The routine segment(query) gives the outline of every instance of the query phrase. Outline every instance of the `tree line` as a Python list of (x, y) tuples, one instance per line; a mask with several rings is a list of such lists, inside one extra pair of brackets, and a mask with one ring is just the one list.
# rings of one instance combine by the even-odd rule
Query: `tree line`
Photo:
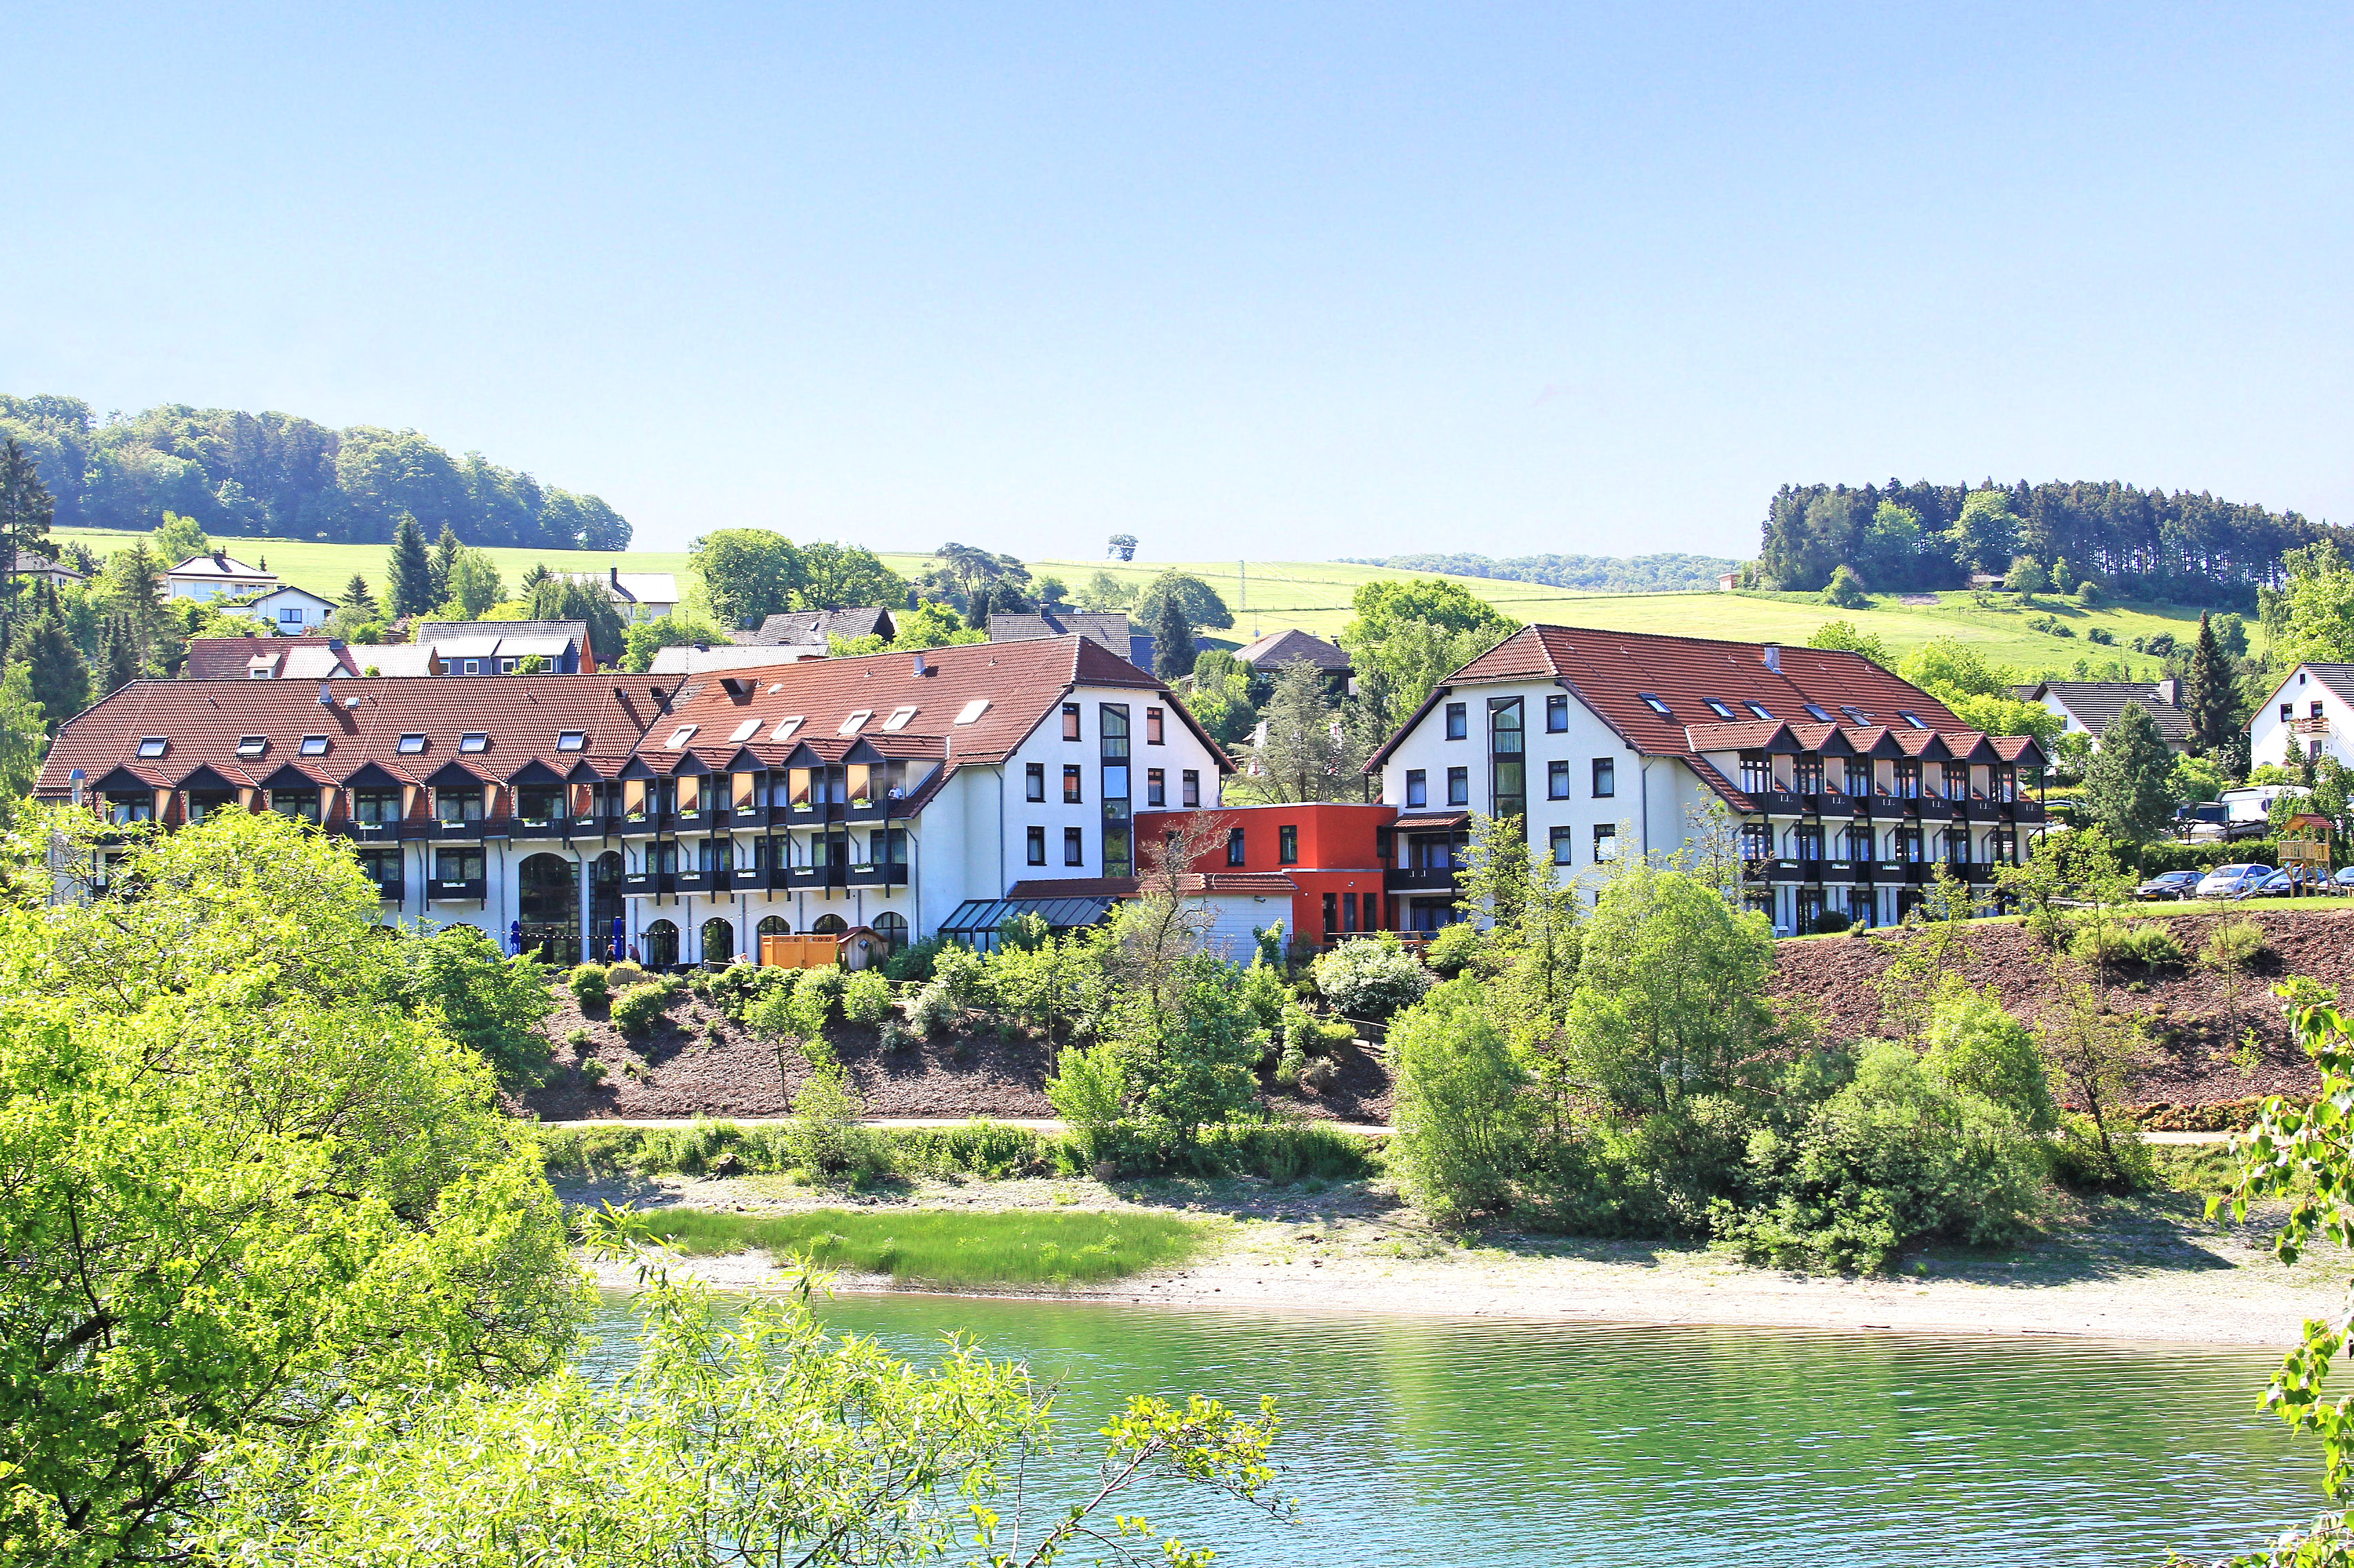
[(567, 492), (472, 452), (455, 458), (417, 431), (356, 426), (338, 430), (295, 415), (170, 405), (98, 419), (81, 400), (55, 395), (0, 397), (0, 438), (14, 439), (30, 454), (55, 504), (55, 525), (146, 531), (157, 527), (166, 511), (193, 519), (209, 533), (229, 536), (270, 535), (350, 543), (390, 542), (402, 515), (412, 516), (429, 537), (449, 527), (467, 545), (619, 551), (631, 542), (631, 525), (601, 498)]
[(1661, 553), (1630, 557), (1544, 554), (1500, 559), (1471, 553), (1412, 553), (1376, 558), (1342, 558), (1344, 564), (1358, 564), (1411, 571), (1529, 582), (1586, 591), (1626, 593), (1706, 591), (1716, 589), (1719, 577), (1740, 564), (1731, 558), (1679, 553)]
[(2144, 599), (2247, 611), (2253, 609), (2255, 588), (2281, 581), (2285, 554), (2324, 539), (2344, 541), (2349, 531), (2300, 515), (2194, 493), (2145, 490), (2117, 482), (1950, 485), (1891, 480), (1887, 485), (1784, 485), (1772, 499), (1763, 527), (1761, 554), (1751, 573), (1755, 586), (1804, 592), (1825, 588), (1841, 566), (1874, 592), (1963, 588), (1974, 572), (2005, 575), (2023, 561), (2062, 593), (2084, 580)]

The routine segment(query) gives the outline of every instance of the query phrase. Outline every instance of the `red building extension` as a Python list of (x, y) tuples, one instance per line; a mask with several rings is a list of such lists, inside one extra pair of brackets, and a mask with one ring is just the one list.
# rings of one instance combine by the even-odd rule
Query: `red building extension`
[(1296, 886), (1287, 938), (1323, 946), (1353, 933), (1394, 927), (1394, 918), (1384, 907), (1384, 874), (1392, 863), (1395, 806), (1322, 801), (1306, 804), (1226, 807), (1198, 812), (1143, 811), (1136, 816), (1140, 843), (1152, 842), (1187, 816), (1214, 818), (1224, 831), (1219, 844), (1188, 869), (1202, 873), (1263, 872), (1288, 875)]

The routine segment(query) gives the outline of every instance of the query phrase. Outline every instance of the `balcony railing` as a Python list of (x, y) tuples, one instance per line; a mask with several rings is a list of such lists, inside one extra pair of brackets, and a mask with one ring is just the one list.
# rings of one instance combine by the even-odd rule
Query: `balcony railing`
[(2326, 715), (2317, 715), (2291, 719), (2289, 723), (2290, 733), (2306, 736), (2326, 736), (2329, 734), (2330, 721)]
[(670, 872), (625, 872), (621, 881), (624, 896), (659, 896), (674, 892), (677, 874)]
[(456, 879), (435, 877), (429, 885), (428, 898), (434, 902), (479, 901), (484, 897), (486, 881), (481, 877)]
[(1386, 892), (1432, 892), (1453, 891), (1457, 885), (1457, 872), (1450, 868), (1391, 868), (1384, 873), (1384, 887)]
[(437, 840), (478, 841), (484, 837), (486, 823), (481, 819), (453, 821), (436, 819), (429, 823), (429, 836)]
[(521, 839), (547, 839), (564, 836), (566, 830), (565, 820), (557, 818), (530, 818), (516, 817), (508, 820), (505, 825), (510, 837)]
[[(408, 825), (398, 821), (387, 822), (367, 822), (345, 819), (332, 824), (329, 831), (362, 843), (397, 842), (404, 836), (403, 828)], [(407, 836), (422, 836), (420, 824), (420, 832)]]
[(399, 903), (405, 898), (405, 883), (402, 878), (376, 879), (380, 901)]
[(908, 866), (899, 863), (856, 864), (849, 865), (846, 885), (854, 886), (891, 886), (905, 885), (908, 880)]

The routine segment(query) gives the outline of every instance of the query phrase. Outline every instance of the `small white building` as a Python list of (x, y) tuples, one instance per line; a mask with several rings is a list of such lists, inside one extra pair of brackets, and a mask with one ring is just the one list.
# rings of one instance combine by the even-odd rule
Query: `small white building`
[(2249, 726), (2252, 767), (2271, 764), (2293, 767), (2329, 755), (2345, 765), (2354, 765), (2354, 747), (2348, 737), (2354, 733), (2354, 662), (2307, 662), (2294, 668), (2253, 715)]
[(332, 600), (291, 585), (284, 585), (234, 610), (261, 620), (278, 635), (301, 636), (322, 633), (326, 621), (337, 607)]
[(625, 620), (634, 623), (659, 620), (674, 612), (680, 599), (674, 573), (624, 572), (616, 567), (604, 574), (588, 573), (557, 574), (565, 579), (600, 586), (616, 600)]
[(265, 593), (279, 587), (279, 579), (272, 574), (238, 560), (220, 549), (190, 557), (167, 569), (162, 576), (167, 597), (207, 600)]
[(2045, 681), (2033, 687), (2026, 696), (2062, 720), (2062, 732), (2089, 734), (2095, 745), (2129, 704), (2140, 705), (2152, 720), (2168, 748), (2179, 755), (2188, 751), (2190, 741), (2190, 714), (2182, 705), (2180, 682), (2171, 675), (2155, 682), (2109, 682)]

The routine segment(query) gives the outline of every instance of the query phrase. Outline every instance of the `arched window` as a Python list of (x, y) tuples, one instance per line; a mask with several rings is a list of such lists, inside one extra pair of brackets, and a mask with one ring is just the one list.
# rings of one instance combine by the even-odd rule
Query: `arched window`
[(729, 963), (734, 956), (734, 929), (732, 923), (723, 918), (715, 917), (705, 922), (701, 928), (701, 959), (707, 963)]
[(829, 913), (820, 916), (811, 924), (811, 930), (812, 934), (832, 936), (840, 936), (848, 929), (846, 921), (840, 915)]
[(675, 925), (665, 919), (653, 921), (645, 930), (642, 940), (642, 953), (645, 966), (652, 969), (674, 967), (678, 963), (679, 934)]
[(761, 918), (757, 928), (757, 934), (761, 937), (790, 935), (790, 922), (780, 916), (771, 915)]
[(875, 930), (894, 953), (907, 947), (909, 927), (906, 916), (895, 911), (885, 911), (877, 916), (873, 923)]

